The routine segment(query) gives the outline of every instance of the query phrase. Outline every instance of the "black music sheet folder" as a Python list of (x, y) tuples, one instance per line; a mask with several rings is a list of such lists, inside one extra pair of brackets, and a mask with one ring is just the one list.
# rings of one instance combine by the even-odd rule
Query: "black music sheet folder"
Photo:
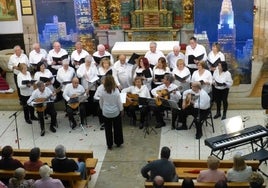
[(49, 77), (40, 77), (39, 80), (45, 83), (50, 81), (54, 78), (53, 77), (47, 78)]
[(37, 80), (22, 80), (22, 85), (34, 84), (36, 81)]
[(96, 64), (99, 65), (101, 60), (101, 59), (106, 58), (108, 58), (110, 61), (110, 56), (103, 56), (101, 57), (93, 56), (93, 58)]
[(145, 78), (151, 78), (152, 77), (151, 72), (149, 68), (146, 69), (142, 71), (144, 72), (142, 72)]
[(159, 75), (155, 74), (155, 78), (157, 81), (158, 82), (162, 82), (162, 79), (164, 79), (164, 73), (163, 75)]
[(194, 60), (195, 60), (199, 61), (203, 59), (204, 55), (205, 54), (202, 54), (198, 56), (190, 55), (188, 57), (188, 64), (195, 64)]
[(179, 81), (179, 82), (183, 82), (184, 81), (191, 76), (190, 75), (190, 74), (183, 77), (181, 77), (175, 74), (175, 79)]
[(226, 86), (226, 83), (222, 83), (215, 81), (216, 85), (219, 86)]
[(213, 67), (217, 67), (218, 65), (221, 61), (221, 60), (219, 57), (217, 60), (213, 62), (213, 63), (208, 60), (207, 61), (209, 65), (209, 66)]
[(133, 53), (128, 62), (128, 63), (133, 65), (137, 63), (134, 61), (140, 57), (141, 56), (135, 53)]
[(74, 63), (75, 62), (80, 64), (85, 63), (85, 58), (82, 58), (79, 60), (74, 59)]
[(52, 57), (53, 61), (57, 63), (55, 64), (61, 65), (57, 62), (64, 60), (64, 59), (68, 59), (68, 54), (65, 54), (67, 55), (63, 55), (62, 57)]

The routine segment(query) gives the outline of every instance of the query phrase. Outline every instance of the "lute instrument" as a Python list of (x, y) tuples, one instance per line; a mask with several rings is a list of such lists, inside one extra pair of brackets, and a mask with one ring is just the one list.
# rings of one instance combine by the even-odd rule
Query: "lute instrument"
[(68, 102), (68, 106), (69, 106), (73, 109), (75, 109), (79, 107), (81, 101), (79, 100), (79, 96), (80, 97), (86, 93), (84, 92), (78, 95), (74, 94), (75, 95), (71, 96), (69, 101)]
[(137, 106), (139, 104), (138, 101), (139, 95), (137, 94), (127, 93), (126, 104), (125, 102), (123, 106), (125, 107), (132, 106)]

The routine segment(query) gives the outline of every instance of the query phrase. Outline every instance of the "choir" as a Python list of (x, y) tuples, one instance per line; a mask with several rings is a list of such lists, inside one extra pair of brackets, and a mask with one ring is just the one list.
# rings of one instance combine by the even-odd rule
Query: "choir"
[[(226, 113), (228, 105), (227, 99), (229, 90), (232, 84), (232, 79), (230, 73), (227, 69), (227, 65), (223, 54), (220, 50), (219, 44), (213, 44), (211, 51), (207, 57), (205, 49), (202, 45), (197, 43), (196, 38), (192, 37), (189, 42), (184, 55), (180, 50), (180, 46), (174, 46), (173, 51), (166, 56), (158, 50), (156, 42), (151, 42), (148, 51), (144, 56), (140, 55), (133, 61), (129, 61), (125, 54), (120, 54), (115, 62), (111, 54), (105, 50), (105, 45), (99, 44), (96, 52), (91, 55), (84, 50), (81, 42), (75, 43), (75, 50), (69, 55), (67, 51), (61, 47), (60, 42), (53, 42), (53, 48), (47, 53), (37, 42), (33, 46), (33, 50), (29, 53), (29, 59), (23, 52), (19, 46), (14, 46), (14, 53), (10, 58), (8, 65), (14, 72), (14, 78), (18, 88), (19, 98), (23, 107), (25, 121), (30, 124), (34, 120), (38, 119), (41, 126), (41, 136), (44, 136), (44, 115), (50, 114), (52, 119), (50, 130), (56, 133), (56, 112), (53, 105), (47, 103), (52, 101), (56, 102), (62, 99), (65, 101), (65, 110), (70, 121), (71, 128), (75, 128), (78, 125), (73, 116), (74, 110), (79, 109), (80, 113), (80, 123), (85, 125), (85, 117), (91, 115), (99, 117), (101, 130), (107, 128), (109, 108), (103, 106), (103, 98), (106, 94), (104, 84), (106, 76), (112, 76), (116, 87), (119, 93), (126, 95), (126, 101), (124, 104), (124, 110), (131, 119), (133, 125), (136, 125), (137, 118), (136, 111), (140, 112), (140, 121), (139, 128), (142, 129), (148, 125), (148, 115), (152, 111), (156, 119), (156, 129), (166, 125), (163, 118), (165, 110), (172, 110), (172, 129), (182, 130), (187, 129), (186, 118), (189, 113), (187, 109), (190, 105), (194, 112), (205, 111), (209, 109), (212, 102), (217, 101), (217, 113), (213, 118), (217, 118), (221, 116), (220, 109), (222, 100), (224, 109), (222, 119), (226, 118)], [(168, 103), (169, 99), (178, 104), (179, 109), (173, 109)], [(146, 99), (155, 99), (155, 104), (147, 102), (142, 104), (138, 101), (146, 101)], [(201, 138), (200, 125), (198, 124), (198, 130), (196, 138)], [(34, 117), (34, 108), (37, 110), (38, 118)], [(182, 122), (182, 126), (178, 127), (176, 121)], [(214, 93), (215, 91), (220, 98), (216, 99)], [(206, 96), (204, 101), (200, 96)], [(43, 106), (36, 105), (44, 102)], [(83, 101), (79, 100), (82, 95)], [(107, 146), (111, 147), (110, 141)], [(32, 69), (32, 73), (27, 71)], [(192, 96), (188, 96), (189, 92)], [(102, 112), (104, 107), (105, 112)]]

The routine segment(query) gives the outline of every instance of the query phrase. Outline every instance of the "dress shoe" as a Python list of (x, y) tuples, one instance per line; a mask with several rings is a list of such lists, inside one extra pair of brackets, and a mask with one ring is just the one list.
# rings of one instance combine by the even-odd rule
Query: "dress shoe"
[(32, 122), (30, 119), (28, 120), (25, 121), (29, 124), (32, 124)]
[(51, 132), (55, 133), (56, 131), (57, 130), (53, 127), (55, 126), (50, 126), (50, 128)]
[(222, 116), (220, 115), (222, 114), (218, 113), (212, 118), (216, 119), (220, 117)]
[(143, 129), (144, 125), (145, 124), (141, 123), (140, 122), (139, 129)]
[(45, 130), (41, 130), (41, 131), (40, 135), (43, 136), (45, 135)]
[(181, 127), (177, 127), (176, 130), (187, 130), (188, 129), (187, 126), (179, 126)]
[(221, 119), (222, 120), (226, 119), (226, 115), (223, 115)]
[(32, 116), (34, 117), (31, 117), (31, 120), (39, 120), (36, 116)]
[(74, 128), (78, 125), (74, 122), (73, 121), (71, 128), (74, 129), (76, 129)]

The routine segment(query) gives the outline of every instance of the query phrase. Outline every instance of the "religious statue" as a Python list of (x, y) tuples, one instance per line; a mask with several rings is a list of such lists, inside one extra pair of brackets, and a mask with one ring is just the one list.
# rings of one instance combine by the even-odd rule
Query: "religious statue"
[(184, 23), (193, 23), (193, 17), (194, 9), (194, 5), (193, 0), (183, 0), (183, 5), (184, 19)]
[(159, 5), (158, 2), (159, 4), (158, 0), (143, 0), (143, 6), (144, 10), (158, 10), (159, 9)]

